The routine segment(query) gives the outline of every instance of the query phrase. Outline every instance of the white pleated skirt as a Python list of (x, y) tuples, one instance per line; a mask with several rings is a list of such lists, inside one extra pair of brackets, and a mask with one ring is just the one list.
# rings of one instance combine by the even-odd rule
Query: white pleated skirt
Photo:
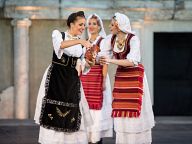
[(154, 117), (152, 107), (151, 101), (148, 84), (147, 81), (145, 73), (144, 75), (144, 94), (142, 100), (142, 104), (141, 113), (139, 117), (137, 118), (127, 118), (129, 117), (123, 118), (114, 118), (114, 129), (116, 133), (116, 144), (150, 144), (152, 141), (151, 130), (154, 126), (155, 125), (154, 121)]
[(93, 125), (87, 128), (88, 136), (88, 141), (92, 143), (96, 143), (96, 142), (100, 141), (101, 138), (108, 137), (113, 137), (113, 120), (111, 116), (112, 110), (112, 95), (110, 81), (109, 77), (107, 74), (106, 81), (106, 88), (103, 92), (103, 105), (101, 109), (102, 110), (96, 110), (90, 109), (90, 112), (93, 119)]

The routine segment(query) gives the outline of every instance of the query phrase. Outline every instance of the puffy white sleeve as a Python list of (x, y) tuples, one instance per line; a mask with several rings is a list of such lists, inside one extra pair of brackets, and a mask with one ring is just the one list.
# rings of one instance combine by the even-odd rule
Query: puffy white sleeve
[(100, 51), (97, 56), (96, 59), (97, 63), (98, 62), (100, 57), (102, 56), (106, 56), (110, 58), (112, 58), (113, 54), (111, 46), (111, 42), (112, 34), (109, 35), (101, 41), (100, 46)]
[(110, 38), (106, 38), (102, 40), (100, 44), (100, 52), (98, 53), (98, 57), (105, 56), (107, 56), (111, 58), (112, 56), (111, 41), (111, 39)]
[(53, 46), (55, 53), (59, 59), (60, 59), (63, 53), (62, 52), (61, 47), (60, 49), (61, 44), (62, 40), (63, 42), (62, 35), (58, 30), (54, 30), (52, 33), (52, 40)]
[(139, 65), (137, 64), (141, 61), (140, 48), (140, 41), (138, 37), (137, 36), (133, 36), (130, 41), (130, 51), (127, 56), (126, 58), (130, 61), (134, 63), (135, 65)]

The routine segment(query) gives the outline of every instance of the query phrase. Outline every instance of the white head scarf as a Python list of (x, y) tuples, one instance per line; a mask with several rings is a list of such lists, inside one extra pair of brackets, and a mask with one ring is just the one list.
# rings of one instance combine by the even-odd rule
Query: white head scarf
[[(99, 35), (104, 38), (106, 37), (106, 34), (104, 28), (103, 23), (100, 17), (96, 14), (91, 14), (87, 19), (87, 27), (89, 22), (89, 21), (93, 15), (97, 17), (100, 23), (101, 31), (100, 29)], [(89, 39), (91, 35), (88, 29), (87, 31)]]
[(114, 16), (116, 17), (114, 19), (117, 21), (119, 29), (123, 32), (126, 33), (134, 33), (131, 29), (130, 21), (128, 17), (125, 15), (117, 12), (117, 14), (116, 12)]

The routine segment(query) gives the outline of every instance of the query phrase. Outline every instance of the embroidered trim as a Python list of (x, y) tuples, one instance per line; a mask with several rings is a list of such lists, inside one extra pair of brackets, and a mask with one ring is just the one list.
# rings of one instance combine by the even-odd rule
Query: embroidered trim
[[(78, 93), (78, 97), (77, 97), (79, 101), (80, 104), (81, 96), (81, 89), (80, 91), (81, 87), (80, 79), (79, 78), (77, 83)], [(81, 116), (80, 107), (79, 110), (77, 122), (77, 130), (81, 129), (80, 128), (81, 122)]]
[(63, 128), (54, 127), (46, 125), (41, 124), (42, 127), (49, 129), (58, 131), (63, 132), (68, 132), (69, 133), (76, 132), (80, 129), (81, 119), (81, 114), (79, 111), (78, 115), (77, 126), (78, 127), (74, 130)]
[(63, 113), (58, 107), (56, 107), (56, 111), (59, 116), (64, 118), (65, 117), (72, 111), (70, 110), (69, 110)]
[(48, 103), (52, 104), (65, 106), (70, 107), (78, 107), (78, 104), (68, 103), (60, 101), (53, 100), (49, 99), (44, 100)]
[(48, 91), (50, 79), (53, 66), (52, 64), (48, 70), (46, 79), (45, 84), (45, 94), (46, 96)]
[(51, 65), (48, 70), (46, 79), (45, 84), (45, 95), (43, 99), (42, 100), (42, 105), (41, 112), (39, 120), (40, 124), (44, 125), (42, 123), (42, 119), (45, 108), (46, 100), (46, 96), (48, 91), (50, 79), (53, 66), (54, 65)]
[[(57, 64), (63, 66), (69, 66), (69, 58), (66, 59), (68, 60), (63, 60), (62, 62), (64, 63), (60, 63), (58, 62), (52, 61), (53, 64)], [(75, 68), (77, 60), (74, 60), (73, 58), (72, 58), (71, 62), (72, 60), (71, 64), (71, 68)], [(66, 64), (65, 63), (64, 65), (65, 61), (67, 61)]]

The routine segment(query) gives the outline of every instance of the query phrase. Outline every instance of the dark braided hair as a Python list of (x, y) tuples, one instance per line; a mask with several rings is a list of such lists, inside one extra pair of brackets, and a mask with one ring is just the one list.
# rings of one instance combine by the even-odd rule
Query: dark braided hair
[(78, 12), (70, 14), (67, 20), (67, 26), (70, 27), (70, 24), (75, 22), (77, 19), (77, 17), (85, 18), (84, 12), (82, 11), (78, 11)]

